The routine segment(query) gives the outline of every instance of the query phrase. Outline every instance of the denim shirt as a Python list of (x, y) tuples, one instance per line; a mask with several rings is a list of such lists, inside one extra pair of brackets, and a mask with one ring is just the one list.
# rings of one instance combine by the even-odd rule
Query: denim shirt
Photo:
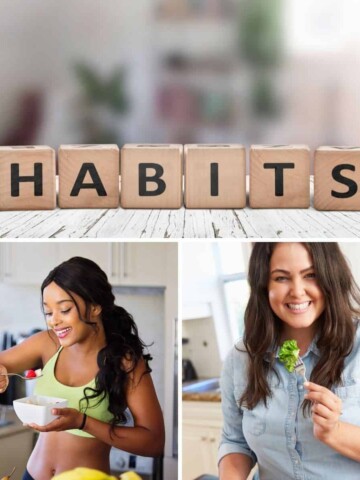
[[(303, 385), (304, 379), (300, 374), (288, 372), (278, 358), (278, 351), (274, 367), (280, 379), (272, 371), (269, 380), (273, 397), (267, 399), (267, 408), (261, 401), (252, 411), (240, 405), (239, 400), (246, 386), (247, 353), (241, 341), (229, 354), (224, 364), (221, 380), (222, 404), (224, 423), (221, 442), (219, 448), (219, 460), (229, 453), (241, 453), (250, 456), (254, 462), (258, 462), (259, 470), (256, 479), (267, 480), (333, 480), (360, 480), (360, 463), (344, 456), (314, 438), (311, 416), (303, 417), (302, 404), (306, 390)], [(358, 327), (353, 350), (345, 361), (341, 387), (333, 388), (334, 393), (342, 399), (342, 421), (360, 426), (360, 331)], [(311, 372), (319, 357), (319, 352), (314, 341), (302, 358), (306, 367), (306, 376), (309, 380)]]

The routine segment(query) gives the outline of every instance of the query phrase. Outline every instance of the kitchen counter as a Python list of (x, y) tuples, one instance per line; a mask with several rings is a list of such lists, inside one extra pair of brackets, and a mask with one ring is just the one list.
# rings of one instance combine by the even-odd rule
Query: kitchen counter
[(6, 424), (0, 423), (0, 478), (10, 473), (15, 466), (16, 468), (16, 472), (12, 475), (11, 480), (21, 480), (24, 471), (29, 457), (33, 448), (35, 435), (33, 430), (30, 429), (23, 426), (22, 422), (18, 419), (12, 407), (8, 406), (0, 408), (0, 419), (10, 422)]
[(219, 378), (209, 378), (205, 379), (199, 379), (183, 383), (182, 392), (182, 397), (183, 401), (196, 401), (217, 402), (221, 402), (221, 394), (219, 386)]
[(197, 401), (216, 402), (220, 402), (221, 400), (221, 393), (218, 391), (209, 391), (211, 392), (190, 393), (183, 393), (182, 396), (182, 400), (185, 401)]

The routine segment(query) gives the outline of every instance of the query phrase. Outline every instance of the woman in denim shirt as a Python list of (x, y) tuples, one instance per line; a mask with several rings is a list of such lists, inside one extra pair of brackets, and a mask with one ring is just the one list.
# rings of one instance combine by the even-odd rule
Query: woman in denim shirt
[[(356, 318), (359, 314), (360, 292), (354, 282), (349, 268), (337, 244), (333, 243), (255, 243), (250, 260), (249, 269), (250, 296), (245, 315), (245, 332), (243, 341), (234, 347), (225, 362), (222, 377), (222, 403), (224, 422), (222, 439), (219, 449), (219, 467), (221, 480), (245, 480), (256, 461), (259, 468), (256, 478), (263, 480), (332, 480), (359, 480), (360, 476), (360, 331)], [(307, 382), (300, 373), (288, 372), (279, 360), (279, 348), (286, 339), (296, 339), (306, 371)]]

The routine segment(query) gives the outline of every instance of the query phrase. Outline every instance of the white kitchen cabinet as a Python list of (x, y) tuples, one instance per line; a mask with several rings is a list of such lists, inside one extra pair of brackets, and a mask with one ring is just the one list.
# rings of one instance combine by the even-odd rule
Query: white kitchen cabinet
[(26, 285), (35, 285), (39, 286), (49, 272), (49, 270), (55, 266), (54, 259), (57, 259), (58, 245), (49, 243), (33, 243), (23, 242), (21, 243), (9, 243), (1, 245), (1, 277), (2, 281), (9, 284)]
[(107, 274), (112, 285), (135, 286), (164, 286), (166, 282), (166, 251), (167, 247), (166, 243), (140, 242), (79, 242), (45, 243), (39, 242), (37, 243), (5, 243), (0, 245), (0, 276), (2, 281), (8, 284), (21, 285), (30, 285), (39, 286), (50, 271), (61, 262), (75, 256), (83, 256), (94, 260)]
[(188, 401), (183, 401), (183, 480), (192, 480), (203, 474), (207, 474), (218, 475), (217, 460), (217, 453), (220, 440), (222, 425), (222, 419), (220, 402)]
[(126, 242), (119, 245), (113, 253), (113, 265), (114, 269), (112, 273), (118, 284), (122, 285), (145, 286), (164, 286), (166, 283), (166, 249), (169, 247), (164, 243), (134, 242), (132, 243)]

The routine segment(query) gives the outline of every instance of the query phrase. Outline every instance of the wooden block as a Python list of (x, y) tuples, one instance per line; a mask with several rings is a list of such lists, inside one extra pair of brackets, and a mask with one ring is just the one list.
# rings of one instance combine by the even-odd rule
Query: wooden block
[(187, 208), (244, 208), (246, 204), (246, 159), (245, 148), (241, 145), (234, 144), (224, 145), (211, 145), (185, 145), (185, 204)]
[(315, 153), (314, 170), (314, 207), (319, 210), (360, 210), (360, 194), (357, 187), (360, 183), (360, 147), (334, 147), (324, 146), (317, 149)]
[(251, 208), (308, 208), (310, 205), (310, 151), (308, 146), (302, 145), (256, 145), (251, 147), (250, 152), (250, 189), (249, 196)]
[(8, 147), (0, 147), (0, 210), (48, 210), (56, 208), (56, 182), (55, 159), (55, 152), (52, 148), (45, 146), (30, 146)]
[(117, 208), (119, 204), (119, 149), (117, 145), (62, 145), (59, 149), (59, 154), (58, 158), (59, 166), (59, 206), (62, 208)]
[(120, 203), (123, 208), (141, 208), (148, 209), (161, 208), (176, 209), (181, 207), (182, 203), (182, 166), (183, 146), (175, 144), (162, 145), (140, 144), (125, 144), (121, 151), (121, 198)]

